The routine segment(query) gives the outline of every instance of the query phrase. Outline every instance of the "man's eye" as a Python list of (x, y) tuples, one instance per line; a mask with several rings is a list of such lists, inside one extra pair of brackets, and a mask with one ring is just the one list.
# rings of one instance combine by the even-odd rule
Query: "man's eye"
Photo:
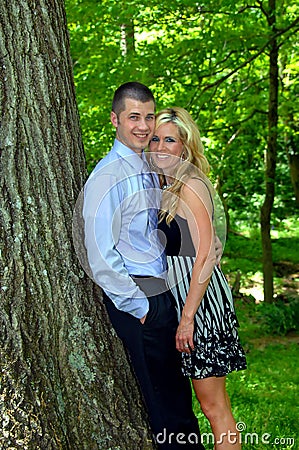
[(134, 115), (129, 117), (131, 118), (129, 119), (134, 120), (138, 120), (138, 116)]
[(156, 118), (153, 116), (147, 116), (146, 119), (148, 121), (152, 121)]

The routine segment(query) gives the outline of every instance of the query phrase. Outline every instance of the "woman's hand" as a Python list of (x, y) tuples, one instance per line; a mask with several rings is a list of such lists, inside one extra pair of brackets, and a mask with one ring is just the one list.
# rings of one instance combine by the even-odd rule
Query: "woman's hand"
[(187, 353), (191, 353), (192, 350), (194, 350), (193, 333), (194, 335), (194, 319), (190, 319), (184, 316), (184, 314), (183, 313), (181, 320), (177, 329), (176, 338), (176, 347), (178, 351)]

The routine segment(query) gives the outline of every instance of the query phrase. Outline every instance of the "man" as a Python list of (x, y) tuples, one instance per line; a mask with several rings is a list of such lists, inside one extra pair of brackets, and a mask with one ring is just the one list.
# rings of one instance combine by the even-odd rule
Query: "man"
[(116, 137), (112, 150), (96, 166), (85, 186), (83, 214), (85, 223), (85, 243), (87, 250), (88, 259), (94, 280), (104, 291), (103, 297), (112, 324), (125, 347), (141, 389), (148, 412), (150, 423), (160, 449), (202, 449), (197, 419), (192, 410), (192, 395), (189, 379), (182, 375), (180, 364), (180, 356), (175, 347), (175, 335), (178, 323), (174, 300), (165, 283), (167, 267), (164, 251), (157, 234), (157, 212), (160, 202), (160, 191), (157, 179), (151, 175), (143, 152), (153, 135), (155, 125), (155, 102), (152, 92), (145, 86), (136, 82), (129, 82), (119, 87), (115, 92), (112, 105), (111, 121), (116, 130)]

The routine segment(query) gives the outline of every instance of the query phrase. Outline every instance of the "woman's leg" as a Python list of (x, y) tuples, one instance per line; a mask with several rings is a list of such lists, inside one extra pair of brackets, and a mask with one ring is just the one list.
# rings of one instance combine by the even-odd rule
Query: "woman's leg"
[(193, 385), (197, 398), (200, 403), (203, 412), (209, 421), (215, 438), (215, 450), (237, 450), (241, 449), (240, 435), (236, 427), (236, 423), (232, 414), (230, 402), (226, 389), (226, 377), (211, 377), (206, 379), (196, 380), (192, 380)]

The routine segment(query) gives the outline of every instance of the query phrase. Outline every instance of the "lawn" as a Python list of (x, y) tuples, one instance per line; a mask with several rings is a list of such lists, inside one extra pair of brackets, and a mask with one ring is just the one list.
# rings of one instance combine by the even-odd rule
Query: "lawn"
[[(241, 273), (240, 293), (234, 300), (240, 325), (240, 337), (247, 356), (248, 367), (246, 371), (232, 373), (227, 378), (227, 387), (230, 397), (234, 416), (238, 424), (242, 439), (242, 449), (247, 450), (277, 449), (277, 450), (299, 449), (298, 426), (299, 421), (298, 406), (298, 389), (299, 375), (298, 371), (299, 341), (298, 325), (299, 321), (298, 280), (298, 254), (299, 242), (298, 229), (294, 225), (299, 222), (294, 219), (291, 224), (284, 224), (273, 238), (273, 254), (275, 270), (275, 289), (277, 296), (273, 305), (264, 304), (260, 301), (261, 283), (261, 253), (258, 235), (235, 234), (229, 237), (224, 256), (224, 270), (232, 283), (237, 269)], [(213, 445), (209, 424), (203, 415), (196, 399), (194, 397), (194, 409), (199, 421), (204, 443), (207, 450), (213, 450)]]
[[(242, 448), (254, 450), (271, 449), (299, 449), (298, 432), (299, 415), (298, 410), (298, 384), (299, 380), (298, 363), (298, 353), (299, 335), (295, 332), (290, 333), (286, 336), (276, 336), (262, 335), (257, 322), (256, 327), (258, 337), (247, 338), (249, 334), (253, 336), (254, 327), (249, 320), (247, 329), (247, 322), (240, 323), (241, 327), (240, 336), (246, 352), (248, 367), (246, 371), (231, 373), (227, 378), (227, 389), (229, 393), (235, 418), (241, 433), (243, 443)], [(194, 409), (199, 421), (206, 449), (213, 449), (212, 440), (208, 441), (204, 433), (211, 433), (209, 424), (201, 412), (197, 402), (194, 398)]]

